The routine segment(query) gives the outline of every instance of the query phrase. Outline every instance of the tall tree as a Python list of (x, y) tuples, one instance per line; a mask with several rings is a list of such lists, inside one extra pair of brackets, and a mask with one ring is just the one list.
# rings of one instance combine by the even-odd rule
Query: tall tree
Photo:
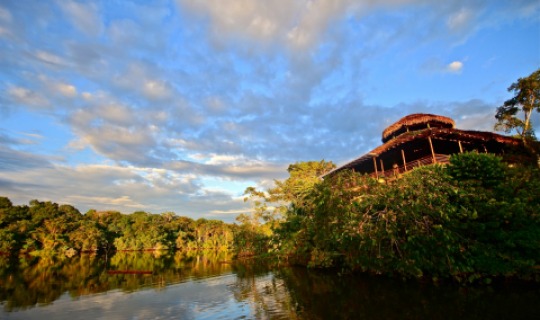
[(540, 112), (540, 69), (538, 69), (527, 77), (519, 79), (508, 88), (508, 92), (513, 92), (514, 96), (510, 99), (505, 101), (503, 105), (498, 107), (496, 115), (497, 123), (494, 129), (504, 131), (508, 133), (515, 130), (524, 141), (535, 138), (531, 123), (531, 116), (534, 111)]
[(290, 165), (287, 170), (290, 177), (282, 181), (274, 180), (275, 187), (270, 189), (265, 192), (249, 186), (244, 193), (245, 197), (244, 202), (251, 198), (254, 204), (254, 214), (256, 221), (260, 218), (266, 221), (271, 221), (282, 218), (290, 206), (297, 208), (303, 206), (304, 199), (315, 185), (322, 180), (320, 176), (336, 167), (334, 163), (323, 160), (317, 161), (298, 162)]

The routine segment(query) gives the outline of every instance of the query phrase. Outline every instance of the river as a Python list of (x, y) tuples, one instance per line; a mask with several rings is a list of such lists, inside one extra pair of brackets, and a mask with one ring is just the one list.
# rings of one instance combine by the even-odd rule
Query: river
[(234, 261), (227, 253), (201, 252), (121, 252), (111, 256), (81, 255), (69, 258), (61, 256), (27, 257), (12, 257), (0, 256), (0, 319), (209, 319), (540, 319), (540, 287), (535, 284), (511, 283), (496, 283), (489, 286), (462, 287), (450, 284), (436, 284), (364, 275), (341, 275), (336, 271), (319, 271), (302, 268), (270, 266), (258, 260)]

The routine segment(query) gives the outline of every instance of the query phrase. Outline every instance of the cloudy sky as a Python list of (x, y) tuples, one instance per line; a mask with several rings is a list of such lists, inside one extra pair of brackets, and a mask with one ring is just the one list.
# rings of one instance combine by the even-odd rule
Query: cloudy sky
[(359, 156), (380, 144), (381, 132), (387, 126), (408, 113), (427, 112), (453, 117), (460, 129), (493, 130), (495, 108), (511, 96), (506, 90), (511, 83), (540, 67), (540, 1), (454, 0), (439, 1), (419, 0), (171, 0), (141, 1), (5, 0), (0, 2), (0, 191), (16, 204), (26, 204), (31, 198), (72, 204), (84, 212), (92, 207), (98, 210), (114, 209), (126, 213), (142, 210), (154, 213), (172, 211), (180, 215), (230, 220), (250, 207), (242, 201), (243, 190), (249, 186), (269, 186), (272, 180), (286, 178), (288, 163), (325, 159), (340, 164)]

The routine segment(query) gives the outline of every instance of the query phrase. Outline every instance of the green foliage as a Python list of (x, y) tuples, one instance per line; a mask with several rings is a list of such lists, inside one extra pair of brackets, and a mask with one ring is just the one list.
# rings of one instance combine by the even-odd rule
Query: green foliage
[(71, 252), (122, 250), (169, 250), (173, 249), (192, 250), (210, 249), (215, 250), (227, 250), (233, 247), (233, 226), (220, 221), (201, 219), (196, 221), (186, 217), (178, 217), (174, 213), (152, 214), (140, 211), (127, 215), (114, 211), (108, 211), (98, 212), (92, 209), (83, 215), (73, 206), (35, 200), (30, 201), (30, 206), (13, 206), (8, 198), (0, 197), (0, 253), (11, 253), (19, 251)]
[(0, 210), (3, 209), (8, 209), (12, 207), (12, 203), (9, 198), (5, 197), (0, 197)]
[(262, 219), (265, 221), (271, 221), (280, 220), (288, 211), (290, 206), (300, 208), (304, 207), (305, 197), (310, 195), (312, 189), (320, 180), (321, 175), (335, 168), (335, 165), (331, 162), (322, 161), (315, 161), (301, 162), (293, 164), (288, 167), (289, 178), (283, 181), (275, 180), (274, 182), (275, 186), (265, 192), (260, 191), (253, 187), (248, 187), (243, 194), (246, 195), (245, 201), (252, 198), (254, 206), (254, 219)]
[(97, 251), (101, 248), (104, 248), (106, 244), (106, 232), (101, 228), (97, 222), (89, 220), (80, 220), (75, 230), (68, 234), (69, 239), (70, 247), (78, 251)]
[(283, 181), (275, 181), (276, 187), (270, 190), (269, 193), (280, 200), (289, 201), (294, 205), (298, 207), (302, 205), (304, 200), (310, 193), (313, 187), (320, 182), (320, 176), (325, 173), (335, 168), (335, 165), (331, 162), (322, 161), (315, 161), (301, 162), (293, 164), (288, 167), (289, 178)]
[[(495, 116), (498, 121), (494, 128), (497, 130), (502, 130), (508, 133), (515, 130), (522, 139), (534, 139), (534, 133), (531, 121), (531, 116), (534, 111), (540, 112), (540, 69), (538, 69), (525, 78), (520, 78), (507, 89), (515, 95), (510, 99), (505, 101), (503, 105), (498, 108)], [(519, 118), (521, 114), (524, 118)]]
[(16, 249), (17, 242), (16, 239), (16, 235), (13, 231), (6, 229), (1, 229), (0, 232), (0, 252), (10, 252)]
[[(245, 201), (251, 200), (253, 205), (253, 211), (251, 215), (242, 214), (236, 218), (240, 225), (236, 230), (234, 239), (236, 250), (239, 256), (247, 256), (276, 251), (277, 249), (289, 245), (280, 241), (281, 237), (270, 237), (274, 232), (286, 234), (285, 225), (291, 225), (290, 221), (297, 215), (304, 215), (306, 206), (309, 202), (308, 197), (310, 197), (313, 189), (321, 180), (320, 176), (336, 167), (333, 163), (322, 160), (318, 161), (299, 162), (288, 166), (289, 178), (282, 181), (274, 180), (274, 187), (266, 191), (261, 191), (253, 187), (249, 187), (244, 191)], [(288, 221), (283, 221), (286, 216)], [(261, 225), (261, 221), (266, 222)]]
[(472, 152), (452, 155), (450, 159), (450, 164), (447, 169), (448, 172), (453, 179), (460, 182), (476, 186), (481, 186), (487, 188), (499, 185), (505, 178), (505, 164), (501, 162), (501, 158), (492, 154), (480, 154)]
[(240, 224), (235, 226), (233, 230), (234, 235), (233, 239), (234, 243), (234, 247), (237, 257), (245, 257), (257, 255), (268, 252), (271, 248), (270, 243), (272, 233), (271, 229), (274, 224), (270, 223), (261, 224), (258, 218), (254, 215), (241, 214), (236, 219)]
[(540, 171), (534, 168), (516, 167), (510, 168), (493, 155), (472, 153), (454, 156), (448, 166), (434, 165), (417, 168), (392, 183), (382, 184), (369, 177), (350, 172), (341, 172), (315, 185), (301, 208), (291, 206), (286, 219), (274, 232), (275, 242), (279, 243), (279, 255), (293, 263), (299, 263), (314, 267), (339, 267), (382, 274), (396, 274), (407, 277), (451, 278), (459, 282), (469, 282), (496, 277), (512, 276), (523, 278), (539, 277), (534, 266), (540, 265), (540, 198)]

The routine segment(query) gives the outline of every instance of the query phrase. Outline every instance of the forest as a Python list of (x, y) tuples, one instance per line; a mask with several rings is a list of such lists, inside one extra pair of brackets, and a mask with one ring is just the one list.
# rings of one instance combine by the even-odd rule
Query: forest
[(180, 249), (185, 250), (214, 249), (218, 250), (232, 248), (236, 227), (218, 220), (197, 219), (178, 216), (173, 213), (153, 214), (141, 211), (126, 215), (116, 211), (100, 211), (90, 210), (84, 214), (71, 205), (61, 205), (49, 201), (43, 202), (34, 199), (27, 205), (14, 206), (8, 198), (0, 196), (0, 252), (9, 254), (15, 252), (61, 252), (70, 255), (80, 252), (107, 252), (113, 250), (165, 250)]

